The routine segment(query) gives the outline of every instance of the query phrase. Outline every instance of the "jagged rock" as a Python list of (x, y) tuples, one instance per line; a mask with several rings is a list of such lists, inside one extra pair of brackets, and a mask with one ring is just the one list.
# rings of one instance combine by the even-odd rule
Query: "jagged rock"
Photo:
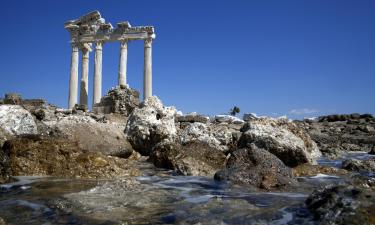
[(107, 95), (106, 95), (101, 99), (100, 103), (94, 105), (93, 110), (96, 113), (106, 114), (113, 113), (119, 113), (129, 117), (133, 110), (138, 107), (140, 103), (139, 100), (139, 92), (136, 90), (125, 86), (121, 86), (110, 90)]
[(176, 109), (173, 107), (164, 107), (162, 103), (156, 96), (153, 96), (148, 98), (141, 104), (139, 108), (135, 108), (129, 117), (125, 132), (131, 144), (135, 150), (139, 152), (143, 155), (149, 155), (153, 147), (160, 142), (167, 139), (172, 140), (176, 135), (175, 119)]
[(375, 195), (373, 191), (350, 186), (329, 186), (316, 190), (310, 195), (306, 201), (306, 204), (308, 208), (313, 214), (317, 224), (338, 224), (369, 225), (375, 223)]
[(227, 146), (221, 144), (220, 142), (209, 129), (209, 126), (205, 124), (196, 122), (197, 123), (187, 123), (181, 124), (180, 128), (178, 131), (178, 135), (179, 139), (183, 145), (184, 144), (193, 141), (198, 141), (207, 143), (209, 145), (222, 151), (226, 151), (228, 149)]
[(61, 138), (45, 138), (35, 135), (28, 135), (9, 140), (5, 142), (0, 152), (0, 172), (2, 177), (17, 176), (29, 176), (46, 175), (59, 177), (80, 178), (112, 178), (120, 176), (135, 175), (139, 174), (132, 161), (115, 157), (107, 156), (97, 152), (90, 152), (79, 147), (78, 143), (69, 141)]
[(247, 122), (252, 120), (255, 119), (260, 118), (254, 113), (245, 113), (243, 116), (243, 120)]
[(252, 145), (247, 148), (240, 149), (233, 152), (230, 156), (226, 165), (226, 168), (216, 173), (214, 177), (216, 180), (223, 181), (229, 181), (236, 184), (244, 184), (254, 186), (254, 187), (269, 190), (283, 188), (290, 185), (293, 182), (291, 169), (284, 165), (284, 163), (274, 155), (269, 152), (254, 145)]
[(348, 159), (344, 160), (342, 164), (342, 168), (350, 171), (361, 172), (375, 172), (375, 158), (370, 159), (366, 160)]
[(195, 123), (193, 122), (205, 123), (209, 122), (209, 117), (207, 117), (203, 115), (195, 114), (188, 114), (186, 115), (182, 115), (176, 116), (176, 122), (182, 122)]
[(312, 141), (308, 134), (307, 134), (293, 123), (285, 120), (269, 119), (264, 118), (262, 119), (253, 120), (250, 122), (246, 123), (242, 129), (243, 133), (239, 142), (239, 147), (245, 147), (253, 143), (259, 147), (267, 150), (282, 160), (287, 166), (294, 167), (301, 164), (308, 163), (315, 164), (315, 158), (319, 157), (321, 154), (314, 141)]
[(6, 140), (10, 137), (23, 134), (37, 134), (37, 126), (32, 115), (26, 110), (20, 106), (16, 105), (0, 105), (0, 148), (3, 143)]
[(244, 122), (244, 121), (234, 116), (228, 115), (216, 115), (215, 117), (215, 121), (221, 123), (226, 123), (243, 124)]
[(225, 164), (226, 158), (225, 154), (215, 148), (210, 147), (207, 143), (202, 142), (198, 141), (189, 142), (184, 144), (183, 145), (176, 141), (171, 142), (162, 142), (155, 146), (149, 157), (149, 161), (153, 162), (155, 166), (164, 168), (169, 169), (176, 170), (179, 174), (193, 176), (213, 176), (215, 172), (223, 168)]

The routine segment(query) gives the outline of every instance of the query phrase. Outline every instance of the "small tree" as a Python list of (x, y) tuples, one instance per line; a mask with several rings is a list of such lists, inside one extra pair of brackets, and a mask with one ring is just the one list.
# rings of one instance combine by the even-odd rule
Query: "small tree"
[(231, 109), (230, 110), (230, 115), (234, 116), (238, 113), (240, 113), (240, 108), (236, 106), (235, 106)]

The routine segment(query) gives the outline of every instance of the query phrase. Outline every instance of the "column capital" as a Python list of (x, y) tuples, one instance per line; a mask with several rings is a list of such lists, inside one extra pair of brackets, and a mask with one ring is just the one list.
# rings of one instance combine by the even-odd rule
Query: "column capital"
[(125, 40), (121, 40), (120, 44), (120, 48), (123, 49), (123, 48), (127, 48), (128, 41), (126, 38)]
[(98, 50), (102, 50), (102, 47), (104, 43), (103, 41), (100, 41), (96, 42), (96, 44), (95, 49)]
[(144, 44), (145, 48), (151, 48), (152, 43), (153, 39), (151, 38), (146, 38), (148, 39), (144, 39)]

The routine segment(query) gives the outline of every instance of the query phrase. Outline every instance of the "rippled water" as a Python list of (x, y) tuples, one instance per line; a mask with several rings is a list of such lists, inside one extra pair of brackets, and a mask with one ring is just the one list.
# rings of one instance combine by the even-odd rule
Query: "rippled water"
[[(123, 178), (112, 181), (72, 180), (35, 177), (19, 177), (20, 181), (0, 186), (0, 215), (8, 224), (198, 224), (313, 224), (311, 216), (304, 206), (304, 201), (313, 188), (324, 184), (343, 182), (343, 178), (321, 174), (314, 177), (298, 177), (299, 187), (290, 192), (261, 192), (248, 188), (229, 185), (217, 182), (210, 178), (204, 177), (174, 176), (171, 171), (157, 169), (145, 162), (141, 162), (139, 166), (143, 174), (134, 178)], [(321, 158), (320, 163), (326, 165), (337, 165), (338, 161), (330, 161)], [(355, 154), (356, 158), (367, 158), (372, 156)]]

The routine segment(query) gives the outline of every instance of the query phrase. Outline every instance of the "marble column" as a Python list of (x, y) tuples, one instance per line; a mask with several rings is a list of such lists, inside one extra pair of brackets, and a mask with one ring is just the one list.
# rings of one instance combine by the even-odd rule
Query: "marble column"
[(82, 66), (81, 75), (80, 94), (80, 105), (84, 105), (88, 106), (88, 78), (89, 60), (89, 49), (85, 47), (83, 47), (82, 50)]
[(152, 96), (152, 39), (150, 38), (144, 40), (144, 92), (143, 96), (144, 100), (149, 97)]
[(95, 53), (94, 76), (94, 80), (93, 87), (94, 85), (93, 96), (93, 105), (100, 102), (102, 94), (102, 47), (103, 43), (101, 42), (97, 42), (96, 44)]
[(72, 109), (77, 102), (78, 92), (78, 72), (79, 54), (79, 50), (77, 45), (76, 44), (72, 44), (72, 48), (71, 63), (70, 72), (69, 91), (69, 95), (68, 108), (71, 109)]
[(127, 40), (123, 40), (125, 41), (121, 41), (120, 46), (120, 59), (119, 63), (118, 80), (118, 84), (119, 86), (123, 86), (127, 85), (127, 52), (128, 54), (127, 45)]

